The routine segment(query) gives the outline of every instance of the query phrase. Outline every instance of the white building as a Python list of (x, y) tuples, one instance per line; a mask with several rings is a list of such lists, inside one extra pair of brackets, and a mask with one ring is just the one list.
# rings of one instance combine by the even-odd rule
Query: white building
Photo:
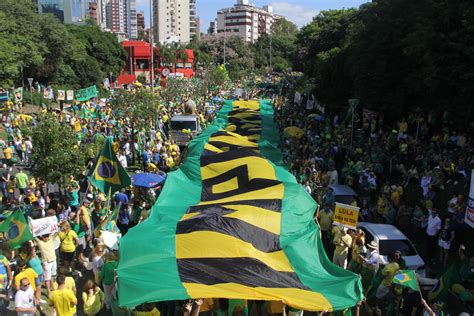
[(138, 35), (136, 1), (137, 0), (94, 0), (97, 4), (97, 21), (102, 30), (106, 30), (123, 37), (124, 36), (128, 39), (136, 39)]
[(187, 43), (191, 40), (192, 36), (196, 35), (199, 31), (197, 27), (196, 14), (196, 0), (153, 0), (153, 33), (155, 42), (166, 43), (177, 41), (183, 43)]
[(269, 33), (272, 25), (274, 21), (280, 18), (280, 16), (273, 13), (273, 8), (269, 5), (263, 6), (263, 8), (258, 8), (251, 4), (250, 5), (248, 0), (237, 0), (237, 2), (233, 7), (221, 9), (217, 13), (217, 33), (221, 33), (224, 32), (241, 37), (244, 41), (253, 43), (263, 34)]

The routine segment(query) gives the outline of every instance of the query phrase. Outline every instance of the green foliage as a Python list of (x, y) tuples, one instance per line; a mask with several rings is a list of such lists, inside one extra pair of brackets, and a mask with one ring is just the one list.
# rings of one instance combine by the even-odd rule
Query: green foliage
[(136, 80), (140, 83), (142, 84), (146, 84), (147, 82), (147, 80), (145, 76), (143, 75), (138, 75)]
[(74, 89), (94, 84), (100, 84), (105, 77), (111, 72), (116, 76), (124, 64), (125, 52), (113, 34), (101, 31), (97, 26), (85, 25), (65, 25), (59, 22), (52, 14), (37, 14), (37, 7), (31, 0), (1, 0), (0, 5), (0, 32), (3, 36), (0, 40), (0, 84), (21, 83), (21, 70), (23, 66), (23, 78), (33, 77), (37, 81), (47, 84), (67, 85)]
[(363, 5), (357, 10), (342, 10), (324, 11), (314, 18), (312, 22), (301, 29), (297, 41), (299, 53), (294, 60), (295, 68), (304, 72), (315, 85), (314, 93), (322, 101), (334, 107), (347, 107), (347, 99), (353, 97), (359, 98), (364, 106), (389, 113), (392, 118), (400, 118), (412, 109), (418, 107), (434, 111), (441, 115), (441, 111), (448, 110), (457, 118), (457, 123), (466, 124), (474, 116), (474, 109), (472, 105), (474, 80), (474, 51), (473, 47), (474, 33), (474, 2), (469, 1), (422, 0), (418, 1), (402, 0), (398, 1), (381, 0)]
[(160, 98), (155, 92), (143, 88), (139, 88), (132, 91), (123, 90), (120, 94), (113, 97), (112, 102), (114, 109), (118, 110), (123, 117), (126, 117), (131, 120), (132, 126), (137, 130), (146, 129), (150, 127), (158, 115)]
[(60, 181), (62, 177), (69, 175), (77, 175), (84, 169), (84, 153), (77, 147), (76, 137), (70, 126), (63, 124), (53, 115), (49, 114), (39, 116), (37, 125), (31, 131), (32, 141), (34, 145), (32, 155), (32, 174), (36, 177), (52, 183), (56, 183)]
[(219, 66), (212, 67), (209, 71), (206, 77), (211, 86), (221, 86), (225, 84), (229, 79), (229, 75), (227, 70), (226, 69), (223, 65), (219, 65)]

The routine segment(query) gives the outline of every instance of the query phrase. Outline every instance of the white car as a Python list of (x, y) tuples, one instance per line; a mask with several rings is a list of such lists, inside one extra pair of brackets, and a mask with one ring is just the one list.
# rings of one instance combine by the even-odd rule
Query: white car
[(410, 240), (399, 230), (395, 226), (386, 224), (377, 224), (365, 222), (359, 222), (358, 227), (364, 231), (366, 239), (365, 240), (366, 244), (370, 243), (373, 239), (377, 245), (377, 250), (380, 256), (380, 264), (388, 264), (388, 260), (387, 258), (388, 254), (393, 253), (398, 250), (402, 253), (402, 258), (404, 259), (409, 270), (415, 270), (420, 277), (425, 277), (425, 265), (424, 261), (413, 246)]

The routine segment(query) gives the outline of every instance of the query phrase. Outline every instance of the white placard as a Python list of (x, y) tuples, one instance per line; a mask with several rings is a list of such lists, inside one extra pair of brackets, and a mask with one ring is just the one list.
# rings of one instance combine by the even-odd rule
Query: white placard
[(33, 220), (29, 218), (29, 225), (31, 229), (33, 237), (35, 237), (47, 234), (53, 234), (58, 232), (59, 230), (58, 225), (58, 221), (56, 216), (49, 216), (51, 217), (47, 217), (39, 219)]

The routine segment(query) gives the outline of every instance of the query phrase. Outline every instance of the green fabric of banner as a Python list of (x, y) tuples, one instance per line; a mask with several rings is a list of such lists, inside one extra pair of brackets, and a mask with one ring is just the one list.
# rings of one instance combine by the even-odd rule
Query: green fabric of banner
[[(261, 100), (257, 110), (252, 106), (246, 109), (227, 100), (213, 124), (190, 143), (186, 160), (179, 169), (169, 174), (164, 187), (148, 219), (130, 230), (121, 241), (118, 274), (119, 301), (121, 306), (132, 307), (148, 302), (212, 297), (275, 300), (284, 300), (290, 306), (308, 310), (341, 310), (354, 306), (363, 299), (360, 277), (332, 264), (327, 257), (321, 243), (319, 229), (313, 219), (317, 204), (288, 171), (284, 167), (277, 128), (273, 120), (273, 109), (269, 100)], [(264, 213), (280, 223), (277, 228), (249, 217), (261, 211), (267, 201), (258, 194), (266, 194), (270, 196), (281, 189), (283, 198), (269, 203), (275, 209), (263, 208)], [(254, 131), (255, 124), (261, 124), (261, 131), (257, 141), (259, 154), (240, 143), (247, 139), (235, 134), (244, 130), (244, 125), (251, 125), (250, 131)], [(199, 231), (194, 231), (203, 222), (190, 223), (186, 226), (186, 220), (216, 219), (216, 226)], [(193, 240), (189, 243), (182, 242), (194, 234), (198, 236), (212, 236), (214, 232), (217, 240)], [(228, 191), (235, 184), (240, 203), (233, 200)], [(252, 162), (257, 166), (253, 171), (264, 174), (252, 180)], [(222, 196), (214, 200), (222, 202), (207, 204), (211, 195)], [(220, 245), (227, 249), (205, 248), (208, 244)], [(205, 186), (204, 181), (213, 183), (211, 192)], [(234, 132), (230, 133), (224, 129), (233, 124)], [(244, 194), (257, 197), (242, 201)], [(238, 212), (229, 214), (229, 208), (237, 207)], [(249, 245), (252, 249), (249, 254), (245, 252)], [(249, 170), (244, 175), (241, 166)], [(228, 190), (221, 190), (223, 182)], [(275, 177), (272, 181), (264, 175)], [(217, 251), (218, 256), (208, 255)], [(248, 162), (243, 166), (240, 159)], [(263, 238), (254, 238), (256, 233)], [(242, 251), (243, 255), (234, 256)], [(255, 274), (248, 272), (261, 271)]]
[(82, 102), (87, 101), (93, 98), (98, 96), (98, 93), (96, 85), (94, 85), (83, 89), (79, 89), (76, 94), (76, 100)]

